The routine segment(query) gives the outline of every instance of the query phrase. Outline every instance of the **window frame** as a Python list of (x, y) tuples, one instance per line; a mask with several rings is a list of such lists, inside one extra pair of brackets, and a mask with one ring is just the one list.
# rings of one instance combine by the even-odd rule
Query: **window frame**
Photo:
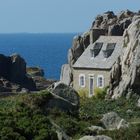
[[(100, 88), (104, 88), (104, 81), (105, 83), (104, 76), (102, 75), (98, 75), (97, 78), (97, 87)], [(102, 78), (102, 86), (100, 86), (99, 79), (100, 78)]]
[[(85, 81), (86, 83), (85, 78), (85, 74), (80, 74), (79, 77), (79, 86), (83, 88), (83, 86), (84, 88), (86, 84)], [(82, 86), (81, 83), (81, 77), (83, 77), (84, 84)]]

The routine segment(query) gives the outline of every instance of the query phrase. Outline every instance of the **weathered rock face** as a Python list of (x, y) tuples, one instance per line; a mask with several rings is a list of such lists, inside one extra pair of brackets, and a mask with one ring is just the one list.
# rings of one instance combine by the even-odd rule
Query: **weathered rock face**
[(70, 68), (81, 55), (83, 52), (87, 47), (90, 43), (90, 34), (91, 33), (87, 32), (85, 33), (81, 36), (79, 35), (74, 37), (73, 42), (72, 48), (69, 50), (68, 55), (68, 63), (70, 66)]
[(10, 68), (11, 64), (10, 57), (7, 57), (1, 54), (0, 55), (0, 76), (2, 77), (9, 78), (10, 72)]
[(22, 81), (25, 77), (26, 73), (26, 64), (25, 60), (18, 55), (19, 54), (15, 54), (10, 56), (11, 61), (10, 74), (10, 81), (17, 82), (22, 82), (21, 79)]
[(62, 83), (59, 84), (51, 91), (53, 96), (53, 98), (49, 101), (47, 109), (48, 108), (57, 108), (63, 111), (76, 115), (78, 114), (79, 106), (79, 96), (77, 92), (75, 90), (68, 86)]
[(79, 96), (77, 92), (72, 88), (62, 83), (59, 84), (54, 88), (52, 92), (57, 95), (63, 98), (76, 105), (79, 106), (80, 101), (79, 100)]
[(15, 54), (9, 57), (3, 56), (5, 55), (0, 55), (0, 74), (1, 80), (0, 78), (1, 86), (0, 91), (3, 92), (13, 92), (20, 91), (22, 87), (25, 88), (26, 88), (30, 90), (36, 90), (36, 88), (35, 84), (32, 79), (32, 78), (26, 76), (26, 63), (23, 58), (22, 58), (17, 54)]
[(124, 40), (123, 51), (122, 55), (118, 58), (118, 60), (114, 65), (111, 71), (110, 82), (110, 87), (108, 93), (108, 95), (112, 98), (117, 98), (123, 96), (121, 95), (125, 95), (130, 92), (134, 92), (139, 94), (140, 92), (140, 16), (137, 20), (133, 22), (125, 32), (123, 36), (124, 36)]
[(103, 131), (105, 130), (105, 129), (99, 126), (90, 126), (92, 127), (88, 127), (86, 131), (87, 131), (86, 135), (87, 133), (92, 134), (98, 134)]
[(111, 113), (104, 114), (103, 119), (102, 117), (101, 121), (104, 125), (107, 130), (110, 130), (123, 128), (127, 128), (129, 125), (126, 121), (118, 116), (117, 113), (113, 112), (109, 112)]
[(54, 83), (57, 81), (52, 79), (47, 79), (44, 77), (44, 73), (43, 69), (42, 69), (38, 67), (27, 67), (26, 69), (27, 75), (29, 75), (33, 80), (36, 85), (36, 88), (38, 91), (47, 89), (48, 88)]
[(39, 76), (43, 77), (44, 75), (44, 70), (38, 67), (28, 67), (27, 66), (26, 71), (30, 76), (34, 77), (35, 76)]
[(137, 103), (137, 107), (139, 107), (140, 109), (140, 98), (139, 98)]
[(111, 140), (113, 139), (109, 137), (104, 135), (101, 135), (97, 136), (85, 136), (79, 139), (80, 140)]
[(111, 11), (109, 11), (105, 13), (102, 15), (98, 15), (92, 25), (93, 30), (94, 28), (103, 29), (106, 31), (106, 35), (119, 35), (119, 36), (123, 35), (124, 30), (132, 23), (132, 19), (134, 15), (138, 15), (138, 13), (134, 13), (128, 10), (120, 12), (118, 15), (116, 15)]
[[(132, 12), (128, 10), (120, 12), (118, 15), (116, 15), (111, 11), (109, 11), (105, 13), (102, 15), (98, 15), (95, 19), (95, 21), (93, 21), (91, 29), (87, 32), (82, 35), (79, 35), (75, 37), (74, 36), (72, 48), (69, 49), (68, 56), (68, 63), (71, 69), (71, 73), (69, 78), (71, 82), (70, 82), (71, 84), (73, 80), (72, 71), (72, 66), (81, 55), (84, 51), (89, 45), (89, 44), (93, 43), (98, 39), (100, 35), (118, 36), (122, 36), (124, 32), (132, 22), (134, 19), (134, 17), (137, 18), (140, 14), (139, 12), (137, 13)], [(66, 75), (65, 72), (65, 71), (60, 72), (64, 74), (61, 75)]]
[(61, 69), (60, 81), (65, 84), (68, 85), (70, 85), (72, 78), (72, 74), (71, 70), (70, 65), (66, 64), (64, 64)]

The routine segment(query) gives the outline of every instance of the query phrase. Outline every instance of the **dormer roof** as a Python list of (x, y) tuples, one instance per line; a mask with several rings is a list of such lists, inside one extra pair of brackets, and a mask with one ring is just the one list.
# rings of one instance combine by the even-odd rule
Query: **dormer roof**
[[(123, 44), (123, 37), (121, 36), (100, 36), (98, 40), (94, 43), (89, 45), (85, 51), (83, 53), (78, 59), (73, 66), (73, 68), (86, 68), (103, 69), (111, 69), (112, 66), (115, 62), (122, 52)], [(92, 56), (93, 53), (93, 58)]]

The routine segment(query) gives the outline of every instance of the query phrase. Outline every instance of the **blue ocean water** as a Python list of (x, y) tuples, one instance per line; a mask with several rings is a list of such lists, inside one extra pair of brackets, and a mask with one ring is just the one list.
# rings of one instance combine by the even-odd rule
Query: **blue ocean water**
[(0, 34), (0, 53), (6, 55), (10, 55), (13, 53), (17, 53), (21, 55), (25, 60), (27, 64), (27, 66), (38, 66), (44, 69), (45, 73), (45, 77), (49, 79), (56, 79), (58, 80), (60, 76), (60, 73), (62, 64), (67, 63), (67, 53), (72, 44), (72, 40), (73, 38), (76, 34), (75, 33), (67, 34), (28, 34), (25, 33), (21, 34)]

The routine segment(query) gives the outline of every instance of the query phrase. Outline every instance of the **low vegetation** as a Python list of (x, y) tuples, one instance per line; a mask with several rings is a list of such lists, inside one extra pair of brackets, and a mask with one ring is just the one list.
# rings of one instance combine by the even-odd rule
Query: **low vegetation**
[(46, 100), (51, 97), (49, 93), (39, 93), (41, 94), (31, 95), (21, 95), (17, 97), (8, 98), (6, 99), (2, 99), (0, 102), (0, 139), (3, 140), (42, 140), (49, 139), (47, 140), (55, 139), (56, 135), (55, 131), (52, 128), (52, 126), (49, 120), (45, 114), (44, 114), (42, 109), (41, 108), (44, 102), (44, 100)]
[[(119, 116), (123, 118), (129, 122), (132, 122), (131, 126), (129, 128), (125, 129), (110, 131), (104, 131), (100, 133), (109, 136), (114, 140), (140, 140), (140, 123), (133, 123), (134, 122), (140, 122), (140, 109), (136, 105), (136, 98), (131, 99), (127, 100), (121, 97), (119, 100), (104, 100), (103, 97), (105, 96), (97, 96), (90, 98), (81, 98), (79, 113), (77, 112), (78, 115), (74, 116), (63, 112), (55, 108), (48, 112), (44, 109), (46, 102), (51, 98), (51, 94), (45, 90), (44, 92), (33, 94), (25, 94), (13, 97), (4, 98), (0, 100), (0, 139), (3, 140), (57, 140), (57, 136), (56, 131), (52, 124), (52, 121), (58, 125), (66, 134), (76, 140), (85, 135), (88, 134), (87, 129), (89, 127), (92, 125), (96, 125), (104, 127), (101, 123), (100, 120), (105, 113), (112, 111), (116, 112)], [(97, 91), (103, 93), (104, 91), (101, 92)]]

